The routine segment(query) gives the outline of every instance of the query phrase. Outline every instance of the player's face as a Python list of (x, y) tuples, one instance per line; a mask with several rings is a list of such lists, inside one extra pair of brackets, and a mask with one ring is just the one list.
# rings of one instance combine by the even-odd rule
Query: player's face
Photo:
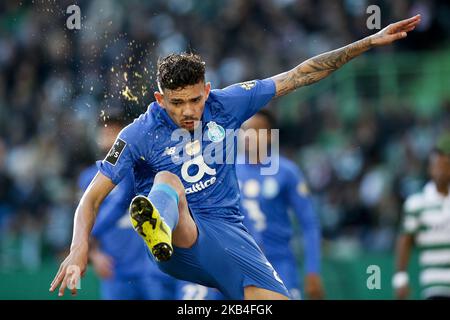
[(431, 157), (429, 167), (429, 172), (432, 179), (436, 184), (444, 186), (450, 184), (450, 156), (448, 156), (437, 154), (433, 154)]
[(204, 109), (206, 100), (207, 100), (211, 89), (210, 83), (201, 82), (197, 84), (174, 90), (164, 89), (163, 93), (159, 92), (155, 92), (155, 97), (158, 103), (165, 109), (172, 120), (180, 127), (192, 132), (200, 123)]
[(105, 127), (104, 125), (100, 127), (99, 132), (97, 138), (97, 143), (102, 153), (105, 153), (109, 151), (120, 131), (122, 127), (116, 124), (110, 124)]

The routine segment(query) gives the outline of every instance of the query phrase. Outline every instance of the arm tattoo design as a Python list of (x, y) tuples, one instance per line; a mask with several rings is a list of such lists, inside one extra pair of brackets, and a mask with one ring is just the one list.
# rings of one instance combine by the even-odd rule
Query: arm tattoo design
[(291, 92), (300, 87), (309, 85), (318, 81), (326, 77), (336, 70), (338, 69), (355, 57), (370, 49), (372, 47), (370, 38), (365, 38), (344, 47), (318, 55), (305, 61), (291, 70), (275, 76), (272, 78), (275, 82), (276, 86), (276, 97), (281, 96)]

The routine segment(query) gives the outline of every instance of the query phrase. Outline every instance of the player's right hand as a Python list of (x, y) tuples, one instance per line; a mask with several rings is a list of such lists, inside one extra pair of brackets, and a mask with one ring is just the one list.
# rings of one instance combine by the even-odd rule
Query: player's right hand
[(410, 293), (410, 287), (407, 285), (401, 287), (396, 289), (395, 292), (396, 299), (400, 300), (404, 300), (407, 299)]
[(80, 282), (81, 277), (84, 273), (86, 269), (88, 257), (88, 250), (87, 246), (81, 248), (73, 249), (63, 262), (62, 262), (58, 271), (50, 286), (49, 292), (53, 292), (60, 285), (58, 296), (63, 296), (66, 288), (71, 290), (72, 295), (76, 295), (77, 291), (77, 287)]

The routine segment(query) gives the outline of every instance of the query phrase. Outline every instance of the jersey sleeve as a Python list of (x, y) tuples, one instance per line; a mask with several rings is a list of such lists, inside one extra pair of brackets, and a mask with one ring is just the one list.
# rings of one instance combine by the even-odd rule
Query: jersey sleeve
[(140, 141), (138, 127), (133, 123), (123, 129), (119, 134), (115, 142), (106, 156), (99, 166), (99, 170), (102, 174), (111, 179), (113, 183), (117, 185), (132, 169), (135, 161), (138, 158), (139, 150), (138, 142)]
[(262, 80), (254, 80), (242, 83), (232, 85), (223, 89), (216, 91), (222, 99), (225, 110), (225, 112), (232, 115), (237, 119), (239, 123), (242, 123), (253, 115), (262, 108), (275, 96), (276, 90), (274, 81), (269, 78)]
[(305, 250), (305, 271), (308, 273), (320, 273), (321, 242), (321, 233), (319, 220), (313, 207), (312, 200), (310, 196), (308, 187), (301, 171), (297, 167), (293, 166), (289, 170), (289, 178), (286, 189), (290, 208), (292, 208), (301, 226), (304, 238)]
[(406, 200), (403, 206), (403, 214), (401, 222), (401, 233), (404, 234), (415, 235), (419, 228), (418, 209), (420, 202), (420, 197), (417, 195), (413, 195)]

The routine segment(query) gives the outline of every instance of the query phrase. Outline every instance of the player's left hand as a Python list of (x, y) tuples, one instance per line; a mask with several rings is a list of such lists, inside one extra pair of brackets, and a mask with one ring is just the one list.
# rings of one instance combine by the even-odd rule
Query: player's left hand
[(325, 294), (321, 279), (321, 277), (317, 274), (311, 273), (305, 276), (305, 291), (307, 298), (313, 300), (317, 300), (324, 299)]
[(85, 274), (88, 257), (88, 245), (83, 245), (79, 247), (70, 251), (69, 255), (66, 258), (61, 264), (59, 269), (50, 286), (49, 292), (54, 292), (57, 287), (60, 286), (58, 296), (63, 296), (66, 288), (70, 288), (72, 295), (77, 295), (77, 287), (80, 283), (80, 279)]
[(391, 44), (391, 43), (406, 37), (408, 32), (413, 31), (420, 22), (421, 18), (420, 14), (411, 18), (400, 21), (389, 25), (374, 35), (370, 36), (372, 46), (381, 46)]

